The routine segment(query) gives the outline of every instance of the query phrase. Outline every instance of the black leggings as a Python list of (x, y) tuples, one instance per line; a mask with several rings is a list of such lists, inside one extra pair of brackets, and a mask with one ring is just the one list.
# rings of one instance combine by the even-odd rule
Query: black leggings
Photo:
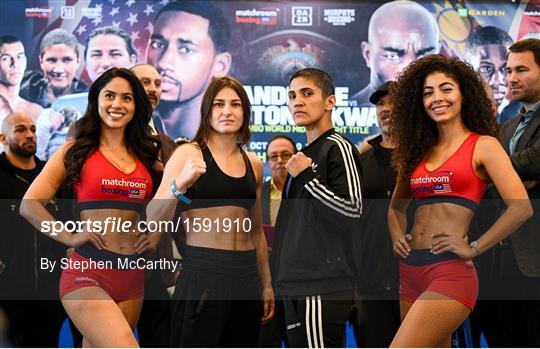
[(257, 347), (262, 313), (261, 290), (255, 250), (241, 251), (220, 250), (190, 246), (186, 246), (184, 253), (184, 267), (177, 282), (172, 303), (171, 339), (170, 347)]

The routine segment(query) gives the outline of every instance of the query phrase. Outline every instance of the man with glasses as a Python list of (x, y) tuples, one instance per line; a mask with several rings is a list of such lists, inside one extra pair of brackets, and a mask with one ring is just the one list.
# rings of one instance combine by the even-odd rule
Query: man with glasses
[(264, 183), (262, 187), (261, 198), (262, 204), (263, 224), (275, 225), (277, 215), (281, 199), (281, 194), (286, 179), (287, 173), (285, 166), (288, 160), (296, 153), (296, 149), (294, 141), (290, 138), (284, 135), (274, 135), (269, 141), (267, 147), (267, 154), (268, 164), (271, 175), (271, 180)]

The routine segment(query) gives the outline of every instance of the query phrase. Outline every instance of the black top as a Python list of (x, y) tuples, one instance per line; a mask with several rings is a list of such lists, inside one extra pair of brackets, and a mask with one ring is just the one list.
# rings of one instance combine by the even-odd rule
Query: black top
[(256, 199), (256, 181), (253, 169), (249, 160), (243, 149), (239, 146), (245, 165), (246, 171), (243, 177), (232, 177), (224, 173), (219, 167), (213, 157), (208, 147), (205, 146), (201, 148), (207, 168), (206, 173), (199, 177), (195, 184), (186, 191), (185, 196), (193, 201), (188, 205), (181, 205), (183, 211), (199, 208), (203, 208), (223, 206), (238, 206), (250, 210)]
[(392, 149), (381, 147), (382, 136), (380, 135), (367, 142), (373, 147), (360, 155), (360, 164), (362, 173), (363, 215), (359, 233), (355, 235), (358, 274), (357, 279), (358, 292), (363, 299), (377, 300), (386, 299), (398, 299), (399, 276), (398, 259), (394, 256), (391, 237), (388, 227), (388, 211), (391, 197), (396, 183), (397, 173), (391, 166)]
[(361, 202), (359, 154), (355, 146), (343, 136), (331, 129), (321, 135), (301, 151), (314, 163), (295, 177), (288, 176), (285, 185), (276, 223), (275, 236), (272, 253), (273, 267), (273, 280), (277, 294), (291, 297), (315, 295), (352, 291), (352, 282), (354, 263), (353, 235), (358, 234), (361, 211)]
[[(20, 96), (25, 99), (38, 104), (45, 108), (49, 108), (52, 104), (47, 92), (48, 88), (48, 80), (40, 72), (28, 71), (24, 75), (23, 80), (21, 83), (20, 92)], [(71, 91), (66, 95), (77, 93), (86, 92), (90, 89), (83, 81), (73, 78), (71, 85)]]
[[(55, 268), (53, 272), (40, 267), (41, 257), (54, 261), (59, 265), (61, 258), (65, 257), (66, 246), (37, 231), (19, 212), (20, 206), (23, 197), (31, 184), (43, 168), (45, 164), (35, 157), (36, 167), (30, 170), (24, 170), (13, 165), (8, 159), (5, 152), (0, 154), (0, 221), (2, 225), (0, 232), (0, 300), (49, 300), (58, 299), (58, 285), (61, 272), (61, 268)], [(47, 203), (46, 209), (57, 219), (62, 219), (61, 203), (57, 201)]]

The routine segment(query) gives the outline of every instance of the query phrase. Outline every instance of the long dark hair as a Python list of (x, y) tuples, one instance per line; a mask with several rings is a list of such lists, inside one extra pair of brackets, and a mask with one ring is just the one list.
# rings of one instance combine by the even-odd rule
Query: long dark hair
[(243, 123), (238, 136), (238, 144), (245, 145), (250, 140), (250, 132), (249, 125), (251, 117), (251, 104), (247, 94), (241, 83), (233, 77), (225, 76), (224, 77), (214, 78), (205, 92), (201, 106), (201, 119), (199, 128), (193, 140), (195, 142), (202, 146), (206, 145), (212, 129), (210, 122), (212, 116), (213, 102), (217, 94), (223, 89), (228, 87), (234, 90), (241, 100), (243, 111)]
[(426, 78), (430, 73), (441, 72), (455, 80), (458, 84), (462, 97), (461, 114), (464, 125), (468, 130), (483, 135), (498, 137), (499, 127), (493, 115), (490, 101), (483, 87), (481, 79), (470, 65), (460, 60), (456, 57), (449, 58), (441, 55), (430, 55), (412, 62), (401, 74), (391, 90), (390, 98), (394, 106), (393, 123), (397, 146), (393, 154), (393, 165), (401, 174), (404, 178), (408, 178), (419, 163), (437, 142), (439, 137), (436, 123), (426, 113), (423, 101), (423, 86)]
[(89, 155), (97, 150), (100, 143), (101, 121), (98, 111), (98, 97), (101, 90), (114, 78), (119, 77), (127, 80), (132, 89), (135, 106), (134, 116), (125, 129), (125, 142), (128, 152), (140, 160), (151, 173), (155, 172), (152, 166), (157, 159), (160, 146), (159, 138), (152, 135), (148, 124), (152, 116), (152, 106), (143, 87), (137, 77), (126, 68), (111, 68), (105, 72), (91, 85), (88, 95), (88, 105), (84, 115), (77, 123), (75, 141), (66, 154), (64, 161), (66, 170), (65, 179), (67, 185), (72, 185), (78, 182), (85, 162)]

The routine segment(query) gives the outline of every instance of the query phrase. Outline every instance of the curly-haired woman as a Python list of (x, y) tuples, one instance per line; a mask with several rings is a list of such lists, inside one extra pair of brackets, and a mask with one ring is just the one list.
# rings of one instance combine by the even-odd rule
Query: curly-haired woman
[[(474, 307), (478, 290), (476, 272), (470, 260), (509, 235), (532, 215), (532, 209), (525, 190), (508, 157), (496, 138), (498, 129), (480, 79), (469, 65), (456, 58), (448, 58), (438, 55), (429, 55), (410, 64), (399, 77), (392, 95), (395, 108), (394, 119), (395, 132), (398, 143), (393, 160), (399, 174), (389, 212), (389, 226), (396, 254), (400, 259), (400, 303), (402, 323), (391, 345), (395, 347), (425, 347), (450, 346), (451, 335), (466, 318)], [(507, 205), (505, 212), (477, 241), (468, 242), (467, 233), (474, 211), (483, 195), (487, 182), (493, 182)], [(406, 208), (411, 198), (415, 199), (414, 220), (410, 234), (406, 234)]]

